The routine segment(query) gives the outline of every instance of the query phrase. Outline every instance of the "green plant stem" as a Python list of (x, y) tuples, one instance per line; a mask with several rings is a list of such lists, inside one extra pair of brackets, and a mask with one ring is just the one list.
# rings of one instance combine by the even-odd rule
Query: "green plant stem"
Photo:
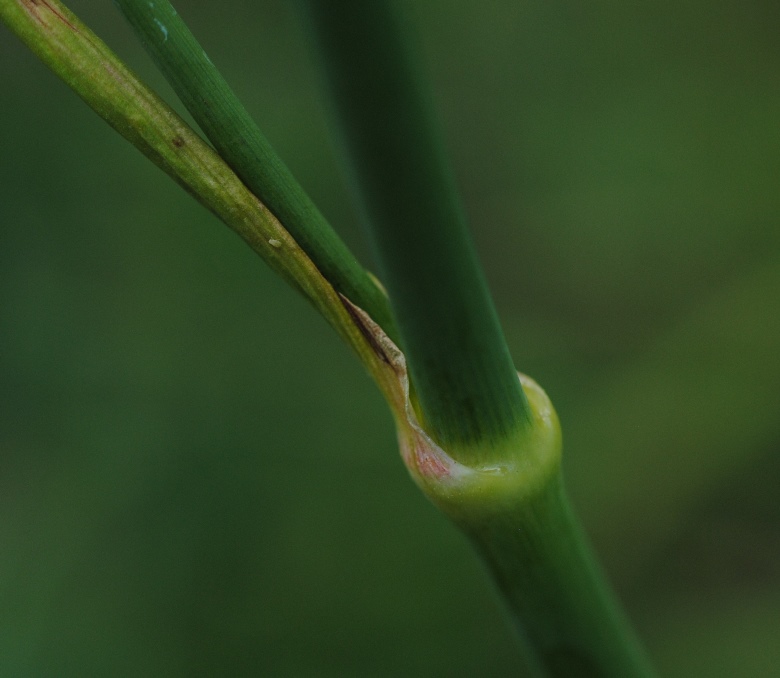
[(110, 49), (58, 0), (0, 0), (0, 20), (93, 109), (122, 135), (247, 242), (275, 271), (306, 296), (355, 351), (372, 374), (376, 374), (378, 357), (342, 298), (271, 212), (267, 209), (215, 152), (168, 106), (128, 70)]
[[(336, 4), (318, 0), (303, 0), (325, 63), (352, 166), (352, 177), (375, 241), (420, 407), (411, 406), (408, 386), (403, 387), (404, 397), (392, 399), (402, 456), (413, 478), (429, 498), (464, 531), (489, 566), (525, 642), (529, 667), (535, 675), (558, 678), (646, 678), (653, 673), (594, 559), (564, 494), (560, 471), (561, 439), (557, 418), (548, 397), (534, 382), (522, 376), (523, 389), (514, 370), (462, 219), (410, 52), (391, 2), (348, 0)], [(395, 372), (405, 378), (401, 357), (395, 360)]]
[(150, 55), (193, 117), (226, 162), (276, 216), (335, 288), (372, 316), (392, 338), (396, 336), (386, 295), (361, 266), (280, 159), (222, 76), (168, 0), (115, 0)]
[(645, 678), (653, 675), (645, 657), (587, 544), (583, 532), (570, 509), (559, 474), (555, 474), (540, 492), (510, 508), (474, 518), (462, 519), (460, 524), (488, 565), (522, 636), (526, 639), (543, 671), (540, 675), (564, 678)]
[(505, 448), (501, 463), (488, 467), (464, 466), (435, 444), (416, 423), (409, 407), (395, 407), (401, 453), (412, 476), (425, 494), (467, 535), (490, 569), (523, 639), (526, 663), (534, 669), (531, 675), (560, 678), (649, 678), (653, 672), (590, 550), (582, 530), (567, 502), (561, 477), (561, 434), (556, 414), (546, 394), (533, 380), (521, 375), (532, 419), (516, 449)]
[(396, 418), (404, 458), (416, 482), (471, 538), (484, 555), (529, 643), (539, 675), (629, 678), (651, 675), (597, 570), (562, 494), (560, 479), (560, 434), (554, 411), (541, 390), (526, 379), (529, 421), (512, 452), (504, 445), (501, 465), (464, 467), (446, 455), (414, 422), (402, 356), (379, 328), (342, 298), (279, 222), (214, 151), (156, 95), (143, 85), (91, 31), (57, 0), (0, 0), (0, 19), (104, 119), (244, 239), (274, 269), (296, 287), (313, 303), (356, 351), (386, 395)]
[(515, 436), (527, 422), (527, 407), (487, 287), (476, 257), (413, 57), (393, 4), (384, 0), (347, 0), (337, 3), (320, 0), (302, 0), (327, 76), (351, 170), (351, 180), (375, 246), (408, 363), (418, 405), (426, 430), (455, 454), (470, 456)]

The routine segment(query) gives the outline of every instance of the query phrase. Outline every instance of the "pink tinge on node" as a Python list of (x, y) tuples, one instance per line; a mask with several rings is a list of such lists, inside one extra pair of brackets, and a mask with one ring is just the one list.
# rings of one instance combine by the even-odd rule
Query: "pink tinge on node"
[(425, 436), (413, 429), (401, 436), (400, 449), (403, 460), (408, 469), (420, 477), (437, 479), (448, 478), (452, 476), (452, 462), (437, 448), (428, 441)]
[(450, 475), (450, 469), (446, 463), (423, 441), (415, 436), (415, 452), (416, 464), (418, 471), (421, 475), (430, 476), (437, 478), (441, 478)]

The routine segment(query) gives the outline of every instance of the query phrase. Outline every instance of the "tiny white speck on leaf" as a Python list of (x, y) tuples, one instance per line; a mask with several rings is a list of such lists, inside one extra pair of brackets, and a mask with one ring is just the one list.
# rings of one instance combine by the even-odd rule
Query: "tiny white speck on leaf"
[(168, 30), (163, 23), (159, 20), (155, 18), (154, 17), (154, 21), (160, 29), (163, 34), (164, 38), (164, 42), (167, 42), (168, 36)]
[(282, 244), (280, 240), (274, 239), (269, 239), (268, 242), (272, 247), (276, 248), (280, 248)]

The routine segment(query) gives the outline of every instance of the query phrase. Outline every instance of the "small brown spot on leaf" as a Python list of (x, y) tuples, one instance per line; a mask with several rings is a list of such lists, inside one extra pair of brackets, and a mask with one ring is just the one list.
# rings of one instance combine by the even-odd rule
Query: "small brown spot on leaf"
[(185, 145), (185, 141), (182, 137), (177, 135), (172, 140), (172, 144), (177, 148), (181, 148)]

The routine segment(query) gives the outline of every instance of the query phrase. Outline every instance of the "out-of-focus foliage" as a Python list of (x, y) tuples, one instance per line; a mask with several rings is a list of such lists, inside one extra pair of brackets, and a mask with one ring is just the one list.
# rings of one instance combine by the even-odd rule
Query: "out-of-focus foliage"
[[(508, 675), (517, 652), (497, 598), (466, 542), (418, 495), (397, 459), (392, 424), (378, 393), (328, 327), (242, 244), (109, 129), (5, 31), (0, 32), (0, 530), (0, 674), (5, 676), (270, 675), (279, 676)], [(567, 477), (579, 511), (657, 664), (667, 676), (774, 676), (780, 663), (780, 529), (777, 388), (780, 378), (780, 78), (780, 11), (776, 2), (549, 3), (537, 2), (410, 3), (461, 189), (518, 367), (542, 382), (557, 405), (565, 434)], [(182, 2), (178, 6), (297, 176), (356, 250), (366, 254), (332, 155), (313, 65), (287, 2)], [(169, 93), (111, 4), (80, 1), (70, 5), (151, 83)]]

